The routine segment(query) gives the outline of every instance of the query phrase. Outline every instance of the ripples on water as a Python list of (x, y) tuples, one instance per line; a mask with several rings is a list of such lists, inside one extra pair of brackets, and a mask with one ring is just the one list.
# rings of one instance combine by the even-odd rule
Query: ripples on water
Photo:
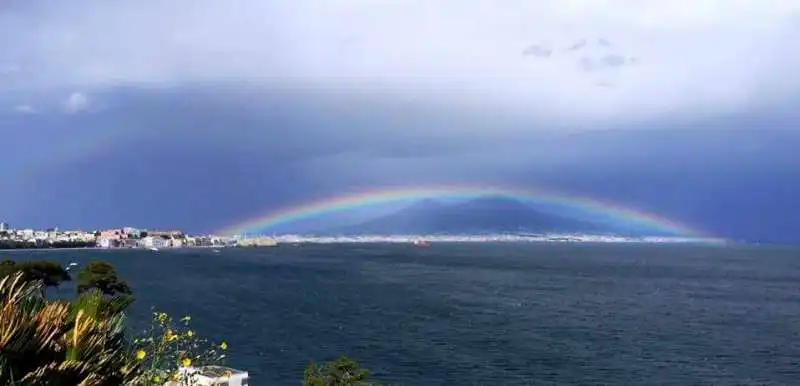
[(151, 252), (131, 251), (14, 252), (16, 256), (56, 258), (85, 264), (92, 256), (112, 261), (133, 286), (138, 298), (130, 316), (139, 324), (148, 319), (151, 304), (177, 315), (191, 313), (196, 330), (231, 343), (230, 365), (250, 371), (253, 385), (298, 385), (308, 360), (329, 360), (342, 353), (356, 357), (385, 382), (407, 385), (795, 385), (800, 381), (800, 249), (753, 247), (705, 247), (678, 245), (461, 244), (419, 248), (403, 245), (312, 245), (253, 250), (196, 250)]

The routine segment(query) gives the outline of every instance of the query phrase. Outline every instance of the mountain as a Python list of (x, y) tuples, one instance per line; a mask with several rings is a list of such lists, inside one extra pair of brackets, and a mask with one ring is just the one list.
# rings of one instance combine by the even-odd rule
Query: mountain
[(330, 230), (325, 233), (336, 234), (477, 234), (519, 232), (542, 233), (606, 233), (610, 230), (599, 225), (542, 212), (532, 208), (517, 200), (501, 197), (487, 196), (456, 204), (449, 204), (428, 200), (418, 202), (391, 214), (357, 224)]

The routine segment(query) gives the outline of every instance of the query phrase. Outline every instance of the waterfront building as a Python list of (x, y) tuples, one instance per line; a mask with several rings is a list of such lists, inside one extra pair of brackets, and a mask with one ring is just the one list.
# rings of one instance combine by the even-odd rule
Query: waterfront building
[(8, 231), (10, 229), (9, 224), (4, 222), (0, 222), (0, 231)]
[(141, 246), (145, 248), (156, 248), (158, 249), (163, 248), (167, 248), (171, 246), (170, 239), (159, 236), (148, 236), (141, 239)]
[(173, 248), (181, 248), (186, 246), (186, 245), (184, 241), (186, 240), (182, 238), (173, 238), (169, 240), (170, 242), (170, 246)]
[(136, 228), (130, 227), (122, 227), (122, 232), (128, 236), (130, 238), (140, 238), (142, 234), (143, 231)]
[(98, 238), (97, 245), (98, 247), (103, 248), (113, 248), (118, 247), (120, 241), (117, 237), (116, 239), (105, 237), (100, 237), (102, 238)]
[(140, 239), (132, 238), (128, 238), (126, 239), (122, 239), (120, 245), (120, 247), (125, 248), (136, 248), (140, 246)]
[(185, 234), (183, 231), (177, 230), (170, 230), (166, 231), (151, 231), (147, 232), (148, 236), (161, 236), (169, 238), (185, 238)]
[(111, 229), (107, 230), (101, 231), (98, 237), (101, 238), (114, 238), (118, 239), (127, 238), (127, 236), (125, 233), (118, 229)]

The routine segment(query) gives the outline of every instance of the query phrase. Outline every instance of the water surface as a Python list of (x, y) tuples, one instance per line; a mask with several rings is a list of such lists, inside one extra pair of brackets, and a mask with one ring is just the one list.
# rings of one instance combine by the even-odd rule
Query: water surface
[(136, 290), (137, 300), (130, 315), (137, 324), (148, 318), (151, 304), (175, 315), (192, 314), (195, 329), (210, 338), (227, 340), (231, 347), (229, 365), (250, 371), (253, 385), (298, 385), (307, 361), (331, 359), (343, 352), (357, 358), (386, 382), (407, 385), (795, 385), (800, 377), (800, 249), (769, 247), (713, 247), (676, 245), (532, 244), (435, 244), (428, 248), (399, 245), (303, 245), (264, 249), (159, 251), (43, 251), (3, 253), (14, 258), (52, 258), (84, 264), (94, 257), (111, 261)]

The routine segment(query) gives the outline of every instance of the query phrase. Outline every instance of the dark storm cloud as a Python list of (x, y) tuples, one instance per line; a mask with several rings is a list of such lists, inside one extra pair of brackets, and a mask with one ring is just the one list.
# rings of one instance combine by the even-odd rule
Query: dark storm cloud
[[(795, 129), (798, 114), (788, 100), (784, 107), (740, 112), (729, 116), (677, 117), (671, 121), (643, 122), (647, 129), (619, 126), (581, 130), (577, 127), (523, 130), (533, 123), (496, 118), (493, 114), (445, 110), (437, 111), (396, 100), (297, 90), (250, 90), (241, 87), (183, 88), (165, 90), (119, 89), (97, 96), (108, 101), (103, 111), (66, 120), (37, 116), (39, 141), (51, 130), (57, 130), (65, 141), (77, 135), (92, 134), (72, 140), (78, 142), (106, 133), (113, 135), (101, 145), (83, 148), (78, 156), (40, 163), (36, 170), (26, 167), (0, 195), (4, 198), (2, 210), (7, 221), (35, 225), (90, 226), (131, 224), (152, 227), (189, 224), (190, 230), (209, 231), (284, 206), (333, 195), (379, 187), (465, 184), (529, 187), (543, 186), (582, 196), (601, 198), (672, 216), (687, 223), (738, 236), (755, 226), (742, 220), (734, 230), (716, 222), (730, 217), (721, 213), (721, 203), (732, 205), (768, 229), (777, 228), (794, 206), (782, 211), (765, 205), (787, 204), (800, 168), (795, 149), (800, 148), (800, 135)], [(6, 125), (25, 144), (25, 117), (11, 116)], [(24, 146), (9, 163), (31, 156)], [(442, 136), (443, 131), (457, 132), (462, 125), (469, 127), (458, 135)], [(485, 135), (499, 126), (498, 135)]]

